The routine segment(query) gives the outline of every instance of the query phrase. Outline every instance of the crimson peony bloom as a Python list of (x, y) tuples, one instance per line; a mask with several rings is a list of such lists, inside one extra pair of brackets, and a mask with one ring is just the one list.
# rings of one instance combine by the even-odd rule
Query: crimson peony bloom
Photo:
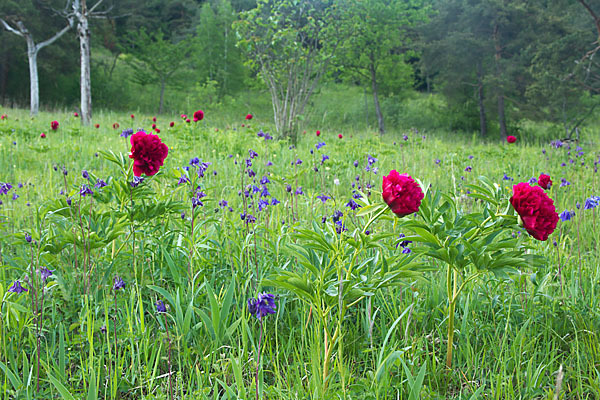
[(152, 125), (152, 129), (154, 129), (158, 126), (157, 125), (153, 123)]
[(509, 135), (506, 139), (508, 143), (515, 143), (517, 139), (515, 136)]
[(113, 125), (113, 129), (118, 129), (120, 125), (118, 123), (114, 123)]
[(343, 138), (343, 135), (342, 134), (338, 134), (338, 138), (341, 139)]
[(549, 175), (543, 174), (541, 174), (538, 179), (538, 182), (539, 186), (546, 190), (548, 190), (550, 189), (552, 185), (552, 181)]
[(7, 115), (6, 114), (2, 114), (0, 117), (1, 120), (3, 120), (7, 118)]
[(44, 139), (45, 137), (46, 139), (46, 134), (45, 133), (41, 133), (40, 136), (40, 138)]
[(247, 120), (251, 120), (253, 118), (252, 114), (247, 114), (245, 118)]
[(168, 154), (168, 148), (157, 135), (147, 134), (142, 131), (140, 131), (131, 136), (130, 141), (132, 146), (131, 151), (130, 158), (134, 159), (133, 170), (135, 176), (138, 177), (142, 174), (149, 176), (156, 174), (159, 170)]
[(185, 114), (181, 114), (181, 118), (185, 120), (186, 118), (187, 120), (187, 115)]
[(241, 124), (241, 127), (245, 127), (245, 124)]
[(321, 133), (319, 129), (318, 131), (317, 129), (316, 134), (317, 137), (320, 136)]
[(382, 197), (385, 202), (398, 217), (403, 217), (414, 213), (418, 211), (424, 195), (421, 188), (413, 178), (407, 174), (400, 174), (395, 170), (391, 170), (388, 176), (384, 176), (382, 186)]
[(99, 124), (95, 124), (95, 128), (99, 128), (101, 126)]
[(204, 117), (204, 112), (201, 110), (197, 110), (199, 111), (194, 112), (193, 117), (194, 122), (196, 122), (201, 121)]
[(130, 115), (131, 119), (134, 119), (135, 118), (134, 114), (132, 114)]
[(73, 116), (77, 118), (78, 116), (79, 118), (79, 114), (76, 112), (74, 112)]
[(156, 117), (154, 117), (152, 118), (153, 122), (156, 122), (157, 121)]
[(59, 125), (58, 121), (52, 121), (51, 124), (51, 129), (53, 130), (57, 130), (59, 126)]
[(172, 120), (172, 123), (171, 121), (169, 126), (172, 127), (174, 126), (174, 122)]
[(189, 119), (190, 118), (186, 119), (186, 123), (190, 123), (192, 121)]
[(160, 133), (160, 129), (159, 128), (155, 128), (154, 130), (156, 133)]
[(547, 240), (549, 235), (555, 230), (559, 218), (554, 205), (553, 200), (549, 198), (542, 188), (538, 186), (532, 187), (528, 183), (522, 182), (513, 187), (513, 193), (510, 202), (521, 218), (523, 222), (523, 226), (531, 236), (538, 240), (543, 241)]

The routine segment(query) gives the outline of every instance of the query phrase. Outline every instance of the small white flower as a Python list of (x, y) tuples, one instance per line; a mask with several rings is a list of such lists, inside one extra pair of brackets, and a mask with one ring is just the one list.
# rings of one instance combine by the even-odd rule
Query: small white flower
[(333, 182), (335, 185), (340, 185), (340, 182), (338, 178), (335, 178)]

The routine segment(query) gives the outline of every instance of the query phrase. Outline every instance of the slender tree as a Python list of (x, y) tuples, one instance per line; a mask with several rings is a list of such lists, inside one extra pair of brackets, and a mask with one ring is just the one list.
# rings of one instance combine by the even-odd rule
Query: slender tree
[(164, 103), (164, 95), (166, 87), (172, 80), (174, 75), (181, 67), (188, 57), (190, 52), (191, 44), (190, 38), (186, 37), (176, 43), (172, 43), (164, 37), (164, 33), (160, 30), (149, 35), (143, 27), (139, 32), (133, 33), (130, 35), (128, 48), (124, 49), (128, 54), (125, 60), (134, 70), (136, 80), (142, 85), (149, 84), (159, 84), (160, 90), (158, 113), (162, 114)]
[(384, 118), (380, 104), (381, 87), (386, 77), (386, 67), (394, 63), (394, 70), (401, 70), (398, 64), (405, 64), (405, 57), (415, 52), (409, 51), (409, 46), (413, 40), (415, 24), (426, 20), (429, 10), (424, 1), (419, 0), (411, 1), (367, 0), (361, 1), (347, 0), (341, 3), (342, 13), (341, 35), (344, 39), (336, 57), (338, 67), (357, 77), (359, 82), (365, 82), (371, 89), (380, 134), (385, 134), (385, 127)]
[[(33, 117), (39, 113), (39, 80), (37, 59), (40, 50), (54, 43), (68, 31), (73, 27), (74, 23), (73, 18), (69, 16), (66, 20), (66, 25), (59, 31), (49, 38), (41, 42), (36, 43), (32, 31), (26, 25), (25, 18), (21, 15), (16, 15), (4, 18), (0, 18), (0, 22), (5, 30), (25, 39), (27, 46), (27, 54), (29, 66), (30, 90), (30, 113)], [(30, 14), (33, 10), (28, 10), (24, 8), (25, 14)], [(69, 8), (70, 0), (66, 2), (65, 10)]]
[(87, 0), (73, 0), (72, 5), (72, 11), (71, 15), (77, 23), (76, 29), (80, 45), (80, 117), (82, 125), (90, 125), (92, 116), (91, 70), (91, 35), (89, 21), (92, 18), (105, 18), (110, 11), (110, 9), (103, 11), (98, 11), (104, 0), (99, 0), (89, 8), (87, 4)]
[(253, 67), (257, 68), (271, 95), (276, 129), (280, 135), (296, 140), (298, 116), (302, 115), (309, 99), (315, 90), (327, 68), (342, 38), (339, 34), (339, 18), (336, 14), (338, 10), (335, 0), (317, 0), (294, 2), (287, 0), (259, 0), (257, 8), (241, 13), (241, 20), (236, 25), (237, 31), (241, 38), (238, 44), (251, 61)]

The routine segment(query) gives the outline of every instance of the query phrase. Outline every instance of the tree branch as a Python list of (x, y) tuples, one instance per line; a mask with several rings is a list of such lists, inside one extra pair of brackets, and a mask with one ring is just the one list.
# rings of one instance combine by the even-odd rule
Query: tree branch
[(0, 21), (6, 30), (19, 36), (24, 37), (24, 34), (20, 31), (15, 29), (8, 24), (4, 19), (0, 18)]
[(587, 3), (583, 0), (579, 0), (579, 1), (587, 10), (594, 20), (598, 34), (598, 35), (600, 39), (600, 19), (597, 15)]
[(37, 49), (38, 50), (39, 50), (53, 43), (66, 33), (69, 30), (74, 26), (74, 22), (72, 18), (68, 18), (68, 23), (62, 30), (58, 32), (52, 37), (36, 45)]

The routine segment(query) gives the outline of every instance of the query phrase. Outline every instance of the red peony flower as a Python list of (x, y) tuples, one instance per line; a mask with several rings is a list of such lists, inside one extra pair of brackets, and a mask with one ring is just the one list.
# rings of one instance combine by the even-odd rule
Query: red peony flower
[(79, 114), (76, 112), (74, 112), (73, 116), (77, 118), (78, 116), (79, 118)]
[(44, 139), (45, 137), (46, 139), (46, 134), (45, 133), (41, 133), (40, 136), (40, 138)]
[(251, 120), (253, 118), (252, 114), (247, 114), (245, 118), (247, 120)]
[(552, 185), (552, 181), (549, 175), (543, 174), (541, 174), (538, 179), (538, 182), (539, 186), (546, 190), (548, 190), (550, 189)]
[(406, 174), (400, 174), (395, 170), (391, 170), (389, 175), (383, 177), (382, 192), (382, 196), (384, 201), (399, 218), (417, 212), (424, 196), (421, 187), (416, 183), (412, 177)]
[(51, 129), (53, 130), (57, 130), (59, 126), (59, 125), (58, 121), (52, 121), (51, 124)]
[(118, 123), (114, 123), (113, 125), (113, 129), (118, 129), (120, 125)]
[(190, 123), (192, 121), (189, 119), (190, 118), (186, 119), (186, 123)]
[(156, 174), (159, 170), (168, 154), (168, 148), (157, 135), (146, 134), (143, 130), (131, 136), (130, 141), (132, 146), (131, 151), (130, 158), (134, 159), (133, 170), (135, 176), (140, 176), (143, 174), (150, 176)]
[(321, 133), (319, 129), (318, 131), (317, 129), (316, 134), (317, 137), (320, 136)]
[(156, 117), (154, 117), (152, 118), (153, 122), (156, 122), (157, 121)]
[(194, 122), (201, 121), (204, 117), (204, 112), (201, 110), (197, 110), (199, 111), (194, 112), (193, 116)]
[(130, 115), (131, 119), (134, 119), (135, 118), (134, 114), (132, 114)]
[(245, 124), (241, 124), (241, 127), (245, 127)]
[(95, 124), (95, 128), (99, 128), (101, 126), (99, 124)]
[(152, 129), (155, 129), (156, 128), (156, 124), (153, 123), (152, 125)]
[(508, 143), (515, 143), (517, 139), (515, 136), (509, 135), (506, 139)]
[(513, 193), (510, 202), (521, 218), (524, 226), (528, 233), (536, 239), (543, 241), (547, 240), (549, 235), (555, 230), (559, 217), (555, 210), (553, 200), (549, 198), (542, 188), (538, 186), (532, 187), (528, 183), (522, 182), (513, 187)]
[(159, 128), (155, 128), (154, 130), (156, 133), (160, 133), (160, 129)]
[(338, 138), (341, 139), (343, 138), (343, 135), (342, 134), (338, 134)]
[(172, 122), (174, 121), (170, 122), (170, 127), (173, 127), (174, 126), (174, 122)]
[(7, 118), (7, 115), (6, 114), (2, 114), (0, 117), (1, 120), (3, 120)]
[(181, 118), (185, 120), (186, 118), (187, 120), (187, 115), (185, 114), (181, 114)]

